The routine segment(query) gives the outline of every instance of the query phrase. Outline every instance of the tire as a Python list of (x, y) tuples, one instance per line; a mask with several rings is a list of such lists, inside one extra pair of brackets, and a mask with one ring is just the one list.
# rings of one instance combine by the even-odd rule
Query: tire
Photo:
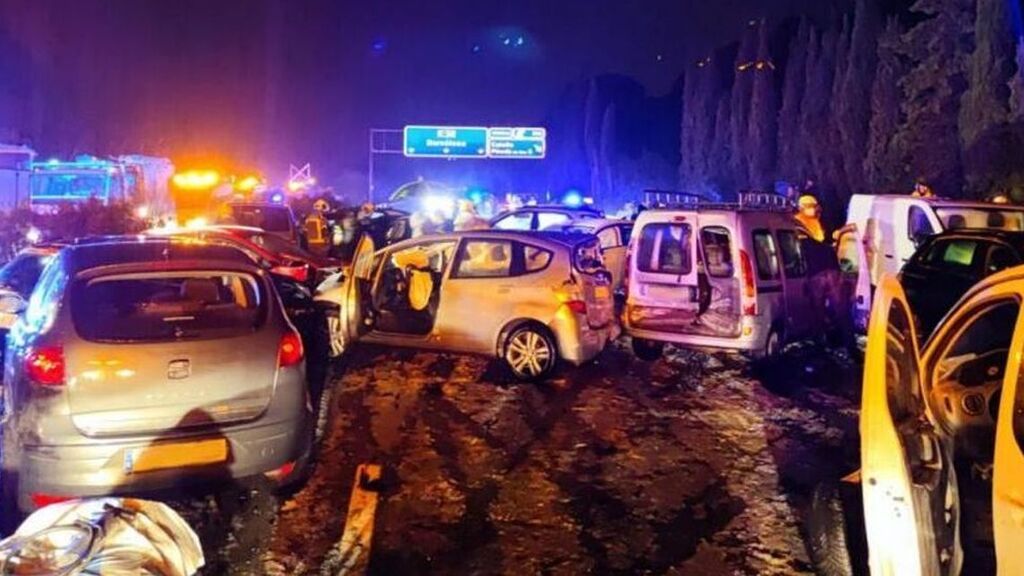
[(322, 325), (324, 332), (324, 340), (326, 343), (328, 357), (333, 360), (340, 358), (348, 351), (349, 346), (348, 337), (344, 334), (340, 314), (339, 308), (329, 308), (324, 311), (324, 321)]
[(658, 360), (662, 357), (665, 343), (637, 338), (632, 338), (632, 348), (635, 356), (644, 361), (651, 362)]
[(503, 358), (514, 377), (523, 381), (537, 381), (548, 377), (555, 369), (558, 357), (557, 348), (553, 337), (546, 328), (533, 324), (527, 324), (515, 329), (508, 338), (504, 347)]
[(763, 359), (774, 359), (781, 355), (783, 348), (783, 341), (781, 333), (778, 329), (773, 328), (766, 339), (763, 355)]
[(816, 572), (820, 576), (855, 576), (851, 554), (850, 539), (847, 529), (848, 515), (847, 508), (841, 496), (840, 487), (832, 483), (825, 483), (817, 486), (813, 494), (807, 522), (808, 538), (808, 550)]

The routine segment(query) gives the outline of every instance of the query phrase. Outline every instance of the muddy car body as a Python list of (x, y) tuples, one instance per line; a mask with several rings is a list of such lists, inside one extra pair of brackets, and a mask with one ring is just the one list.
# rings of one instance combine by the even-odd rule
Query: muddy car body
[(618, 333), (609, 275), (600, 262), (600, 249), (596, 237), (585, 235), (477, 231), (435, 235), (408, 240), (375, 252), (371, 236), (362, 237), (351, 270), (322, 284), (316, 299), (331, 306), (335, 314), (329, 325), (332, 354), (341, 356), (355, 340), (391, 345), (484, 354), (504, 359), (518, 378), (535, 379), (549, 375), (558, 359), (577, 365), (594, 358)]
[(67, 247), (48, 265), (9, 338), (3, 392), (2, 504), (28, 510), (69, 497), (134, 494), (266, 474), (285, 483), (296, 478), (310, 455), (312, 430), (301, 339), (286, 316), (269, 276), (237, 249), (157, 239), (132, 240)]
[(776, 355), (787, 342), (798, 341), (822, 329), (818, 322), (824, 313), (812, 306), (810, 275), (801, 244), (805, 237), (787, 205), (778, 196), (754, 195), (731, 205), (699, 203), (643, 211), (635, 222), (631, 238), (626, 285), (625, 332), (633, 338), (634, 351), (643, 358), (659, 357), (663, 342), (698, 348), (739, 350), (757, 356)]

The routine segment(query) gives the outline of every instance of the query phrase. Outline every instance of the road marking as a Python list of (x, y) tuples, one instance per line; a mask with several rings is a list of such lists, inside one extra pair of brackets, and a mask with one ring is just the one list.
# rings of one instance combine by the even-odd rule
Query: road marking
[(357, 468), (343, 533), (338, 545), (338, 549), (340, 561), (336, 576), (352, 576), (365, 574), (368, 569), (374, 525), (375, 514), (378, 501), (378, 493), (370, 487), (370, 483), (379, 482), (381, 475), (381, 466), (373, 464), (361, 464)]

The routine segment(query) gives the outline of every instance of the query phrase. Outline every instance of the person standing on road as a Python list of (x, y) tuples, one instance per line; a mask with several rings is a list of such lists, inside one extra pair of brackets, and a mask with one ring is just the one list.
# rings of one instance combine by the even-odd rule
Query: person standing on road
[(487, 220), (479, 216), (473, 204), (470, 200), (460, 200), (458, 213), (455, 218), (453, 224), (454, 231), (485, 230), (489, 228), (489, 224)]
[(798, 223), (804, 227), (810, 237), (819, 242), (824, 242), (826, 238), (826, 233), (823, 225), (821, 221), (821, 210), (817, 198), (808, 194), (803, 194), (798, 201), (798, 211), (795, 217)]

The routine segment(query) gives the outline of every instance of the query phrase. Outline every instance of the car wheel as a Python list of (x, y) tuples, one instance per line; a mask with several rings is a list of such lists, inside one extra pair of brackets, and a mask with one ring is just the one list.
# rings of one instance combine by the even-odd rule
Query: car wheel
[(342, 357), (347, 350), (348, 344), (348, 339), (341, 321), (340, 310), (335, 308), (325, 311), (326, 340), (328, 344), (328, 351), (329, 357), (333, 359)]
[(550, 374), (554, 370), (557, 360), (557, 349), (553, 338), (545, 328), (528, 324), (513, 331), (506, 343), (504, 354), (504, 359), (515, 377), (521, 380), (529, 381), (542, 379)]
[(766, 359), (772, 359), (781, 355), (783, 348), (783, 341), (780, 332), (776, 329), (772, 329), (766, 340), (763, 356)]
[(663, 355), (664, 343), (660, 342), (636, 338), (632, 338), (632, 348), (635, 355), (641, 360), (651, 362), (658, 360)]
[(833, 483), (823, 483), (816, 487), (812, 496), (807, 525), (809, 540), (809, 553), (816, 572), (819, 576), (852, 576), (857, 573), (854, 569), (851, 556), (850, 535), (847, 529), (848, 513), (853, 511), (847, 509), (841, 494), (840, 487)]

